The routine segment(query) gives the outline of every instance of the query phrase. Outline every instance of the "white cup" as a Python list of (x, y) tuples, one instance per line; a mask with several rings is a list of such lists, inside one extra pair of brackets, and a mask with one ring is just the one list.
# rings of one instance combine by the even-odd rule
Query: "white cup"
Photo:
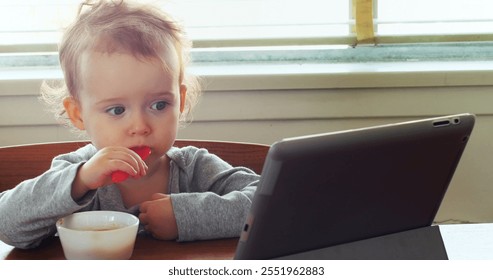
[(91, 211), (76, 213), (60, 219), (56, 223), (57, 229), (65, 256), (68, 259), (129, 259), (132, 255), (136, 238), (139, 222), (138, 218), (128, 213), (112, 211)]

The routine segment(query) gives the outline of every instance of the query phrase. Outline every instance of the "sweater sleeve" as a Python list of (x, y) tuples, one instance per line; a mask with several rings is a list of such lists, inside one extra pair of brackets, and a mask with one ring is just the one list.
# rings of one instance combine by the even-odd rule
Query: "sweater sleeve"
[(71, 186), (80, 165), (88, 159), (89, 155), (93, 153), (94, 147), (89, 145), (80, 149), (75, 152), (55, 157), (52, 162), (50, 169), (36, 178), (30, 179), (22, 182), (14, 188), (0, 193), (0, 240), (6, 243), (19, 248), (30, 248), (37, 247), (43, 239), (53, 235), (56, 231), (56, 221), (60, 218), (88, 206), (94, 196), (93, 192), (89, 193), (79, 201), (74, 201), (71, 196)]
[(172, 204), (178, 227), (178, 241), (186, 241), (233, 237), (239, 236), (251, 205), (253, 196), (260, 177), (248, 168), (240, 167), (233, 167), (215, 155), (211, 154), (206, 150), (192, 147), (177, 149), (172, 149), (169, 154), (172, 159), (171, 178), (170, 183)]

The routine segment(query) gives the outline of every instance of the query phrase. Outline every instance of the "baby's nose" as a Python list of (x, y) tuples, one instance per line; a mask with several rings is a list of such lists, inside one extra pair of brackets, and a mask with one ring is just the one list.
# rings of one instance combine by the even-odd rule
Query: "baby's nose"
[(151, 129), (146, 120), (145, 117), (138, 115), (140, 116), (135, 116), (131, 125), (129, 132), (132, 135), (148, 135), (151, 131)]

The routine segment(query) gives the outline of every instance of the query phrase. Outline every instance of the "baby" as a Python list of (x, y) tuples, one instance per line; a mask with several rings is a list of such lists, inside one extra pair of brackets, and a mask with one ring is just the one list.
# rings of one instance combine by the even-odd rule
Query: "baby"
[[(196, 147), (173, 148), (180, 122), (186, 119), (198, 97), (197, 82), (186, 71), (190, 45), (179, 26), (168, 16), (157, 9), (121, 1), (92, 1), (82, 4), (77, 21), (66, 30), (61, 43), (59, 53), (65, 84), (61, 89), (43, 86), (43, 96), (47, 102), (59, 108), (75, 128), (86, 133), (92, 143), (71, 153), (55, 157), (49, 170), (38, 177), (23, 182), (14, 188), (0, 194), (0, 239), (6, 243), (21, 248), (37, 247), (42, 240), (56, 233), (56, 219), (78, 211), (111, 210), (128, 212), (138, 216), (145, 231), (158, 239), (185, 241), (239, 236), (260, 176), (247, 168), (233, 167), (216, 156)], [(115, 180), (114, 172), (123, 172), (130, 176)], [(145, 157), (137, 153), (142, 150), (146, 151)]]

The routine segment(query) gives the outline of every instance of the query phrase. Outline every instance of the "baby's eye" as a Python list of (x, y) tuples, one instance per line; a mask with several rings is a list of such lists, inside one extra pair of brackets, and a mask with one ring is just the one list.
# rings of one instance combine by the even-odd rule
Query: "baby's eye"
[(112, 115), (120, 115), (124, 113), (125, 112), (125, 108), (121, 106), (114, 106), (116, 107), (109, 108), (106, 112)]
[(151, 105), (151, 109), (156, 110), (160, 110), (158, 111), (165, 109), (165, 108), (167, 105), (168, 104), (164, 101), (160, 101), (156, 102)]

